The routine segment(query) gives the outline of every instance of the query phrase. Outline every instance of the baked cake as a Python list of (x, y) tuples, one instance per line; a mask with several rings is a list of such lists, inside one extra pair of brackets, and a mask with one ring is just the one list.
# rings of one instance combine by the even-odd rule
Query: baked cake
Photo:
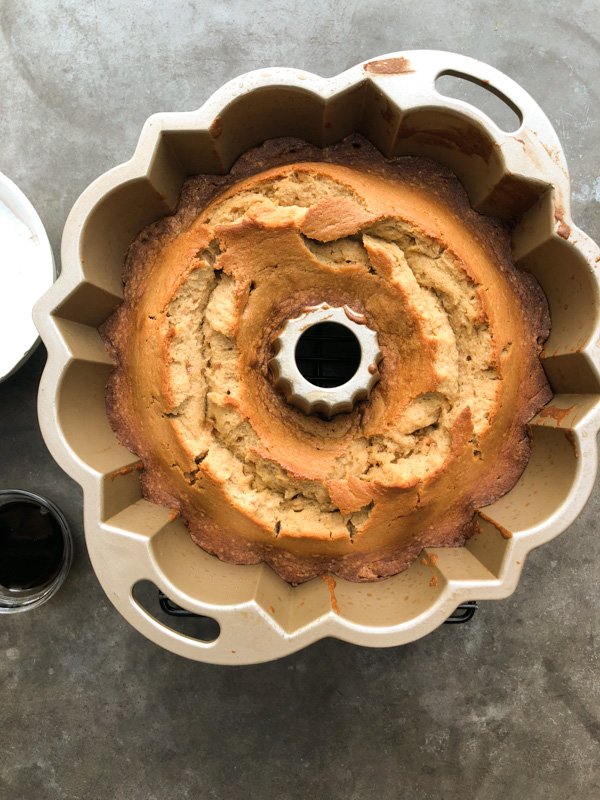
[[(460, 546), (474, 531), (477, 508), (495, 501), (512, 487), (525, 468), (530, 449), (526, 424), (552, 396), (538, 357), (550, 326), (546, 301), (535, 280), (512, 264), (508, 231), (498, 222), (475, 213), (455, 176), (434, 162), (410, 157), (387, 160), (360, 136), (322, 150), (292, 139), (272, 141), (244, 155), (228, 175), (191, 178), (184, 186), (177, 212), (145, 229), (130, 246), (124, 269), (124, 302), (101, 330), (116, 365), (107, 392), (108, 415), (119, 440), (143, 460), (142, 488), (147, 499), (180, 511), (194, 541), (208, 552), (235, 564), (268, 563), (284, 579), (295, 584), (327, 572), (355, 581), (379, 580), (408, 568), (424, 546)], [(287, 320), (320, 303), (354, 309), (377, 334), (381, 352), (380, 379), (370, 395), (351, 410), (328, 419), (303, 412), (286, 401), (269, 368), (277, 337)]]

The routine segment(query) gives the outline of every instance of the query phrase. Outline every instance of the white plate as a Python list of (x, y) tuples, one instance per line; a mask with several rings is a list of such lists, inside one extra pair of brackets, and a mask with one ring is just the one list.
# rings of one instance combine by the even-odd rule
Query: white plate
[[(51, 286), (55, 278), (55, 265), (52, 250), (44, 227), (35, 209), (20, 189), (0, 172), (0, 381), (4, 380), (23, 364), (33, 351), (39, 342), (38, 334), (32, 319), (32, 308), (41, 295)], [(7, 216), (13, 216), (30, 231), (31, 239), (25, 241), (27, 263), (12, 263), (14, 259), (8, 244), (6, 230), (8, 226)]]

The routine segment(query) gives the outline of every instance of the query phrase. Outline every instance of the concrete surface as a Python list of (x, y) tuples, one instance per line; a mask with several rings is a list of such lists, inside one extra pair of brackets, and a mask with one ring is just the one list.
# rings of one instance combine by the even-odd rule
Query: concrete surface
[[(600, 690), (598, 648), (600, 626), (598, 489), (580, 519), (568, 532), (530, 557), (517, 593), (505, 602), (485, 603), (467, 627), (444, 627), (413, 646), (376, 652), (328, 640), (283, 661), (249, 668), (218, 668), (187, 662), (156, 648), (127, 626), (105, 598), (92, 573), (83, 544), (80, 491), (53, 462), (42, 443), (36, 419), (35, 393), (45, 354), (40, 350), (19, 373), (0, 386), (0, 486), (33, 489), (55, 499), (73, 523), (77, 541), (75, 563), (66, 585), (48, 605), (30, 613), (0, 620), (0, 798), (15, 800), (157, 800), (187, 798), (365, 798), (424, 799), (600, 798)], [(289, 65), (330, 76), (367, 57), (402, 48), (426, 47), (455, 50), (489, 61), (522, 83), (542, 104), (561, 136), (573, 172), (575, 220), (595, 238), (600, 238), (599, 56), (600, 10), (598, 0), (564, 3), (445, 1), (409, 4), (393, 2), (227, 2), (219, 3), (44, 0), (0, 2), (0, 168), (26, 191), (46, 224), (57, 255), (64, 218), (80, 191), (101, 172), (130, 156), (144, 119), (154, 111), (192, 109), (228, 78), (259, 65)]]

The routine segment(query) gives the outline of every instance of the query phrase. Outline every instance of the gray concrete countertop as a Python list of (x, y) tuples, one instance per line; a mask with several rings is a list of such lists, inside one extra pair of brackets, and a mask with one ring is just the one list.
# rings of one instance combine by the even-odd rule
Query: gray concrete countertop
[[(0, 487), (29, 489), (48, 495), (64, 509), (76, 534), (75, 562), (66, 584), (52, 601), (34, 612), (0, 619), (0, 798), (15, 800), (164, 800), (168, 798), (345, 798), (525, 800), (600, 797), (600, 693), (599, 488), (572, 529), (530, 556), (517, 592), (506, 601), (484, 603), (468, 626), (444, 626), (414, 645), (377, 651), (328, 640), (278, 662), (245, 668), (221, 668), (186, 661), (157, 648), (132, 630), (107, 601), (91, 570), (84, 546), (80, 490), (52, 461), (42, 441), (36, 418), (36, 388), (45, 357), (41, 347), (27, 365), (0, 387)], [(28, 194), (47, 227), (56, 255), (66, 214), (82, 189), (99, 174), (130, 156), (145, 118), (155, 111), (194, 109), (226, 79), (263, 65), (293, 66), (330, 76), (363, 59), (394, 50), (426, 47), (459, 51), (492, 63), (522, 84), (542, 105), (561, 137), (572, 172), (575, 221), (596, 239), (600, 238), (600, 7), (598, 0), (494, 3), (465, 0), (407, 4), (391, 0), (320, 2), (187, 2), (40, 0), (0, 2), (0, 168)]]

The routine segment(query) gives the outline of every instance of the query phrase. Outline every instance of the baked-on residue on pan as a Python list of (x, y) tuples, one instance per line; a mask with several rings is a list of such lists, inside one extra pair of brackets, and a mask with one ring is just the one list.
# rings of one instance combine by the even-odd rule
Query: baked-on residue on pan
[[(474, 510), (508, 492), (523, 471), (530, 453), (525, 424), (552, 396), (538, 357), (549, 326), (546, 300), (535, 280), (512, 265), (508, 233), (500, 224), (473, 211), (458, 180), (443, 167), (419, 158), (384, 159), (366, 140), (356, 136), (323, 151), (297, 140), (273, 140), (241, 157), (228, 176), (202, 176), (186, 181), (177, 213), (146, 228), (130, 247), (124, 269), (125, 301), (101, 330), (116, 365), (107, 389), (107, 413), (120, 441), (143, 460), (143, 491), (150, 500), (180, 510), (197, 545), (227, 561), (245, 564), (267, 561), (283, 578), (295, 584), (327, 572), (355, 581), (378, 580), (408, 568), (424, 546), (461, 545), (473, 531)], [(320, 302), (348, 306), (362, 314), (377, 333), (383, 355), (380, 380), (367, 401), (331, 420), (301, 414), (274, 388), (268, 368), (274, 341), (285, 320)]]

